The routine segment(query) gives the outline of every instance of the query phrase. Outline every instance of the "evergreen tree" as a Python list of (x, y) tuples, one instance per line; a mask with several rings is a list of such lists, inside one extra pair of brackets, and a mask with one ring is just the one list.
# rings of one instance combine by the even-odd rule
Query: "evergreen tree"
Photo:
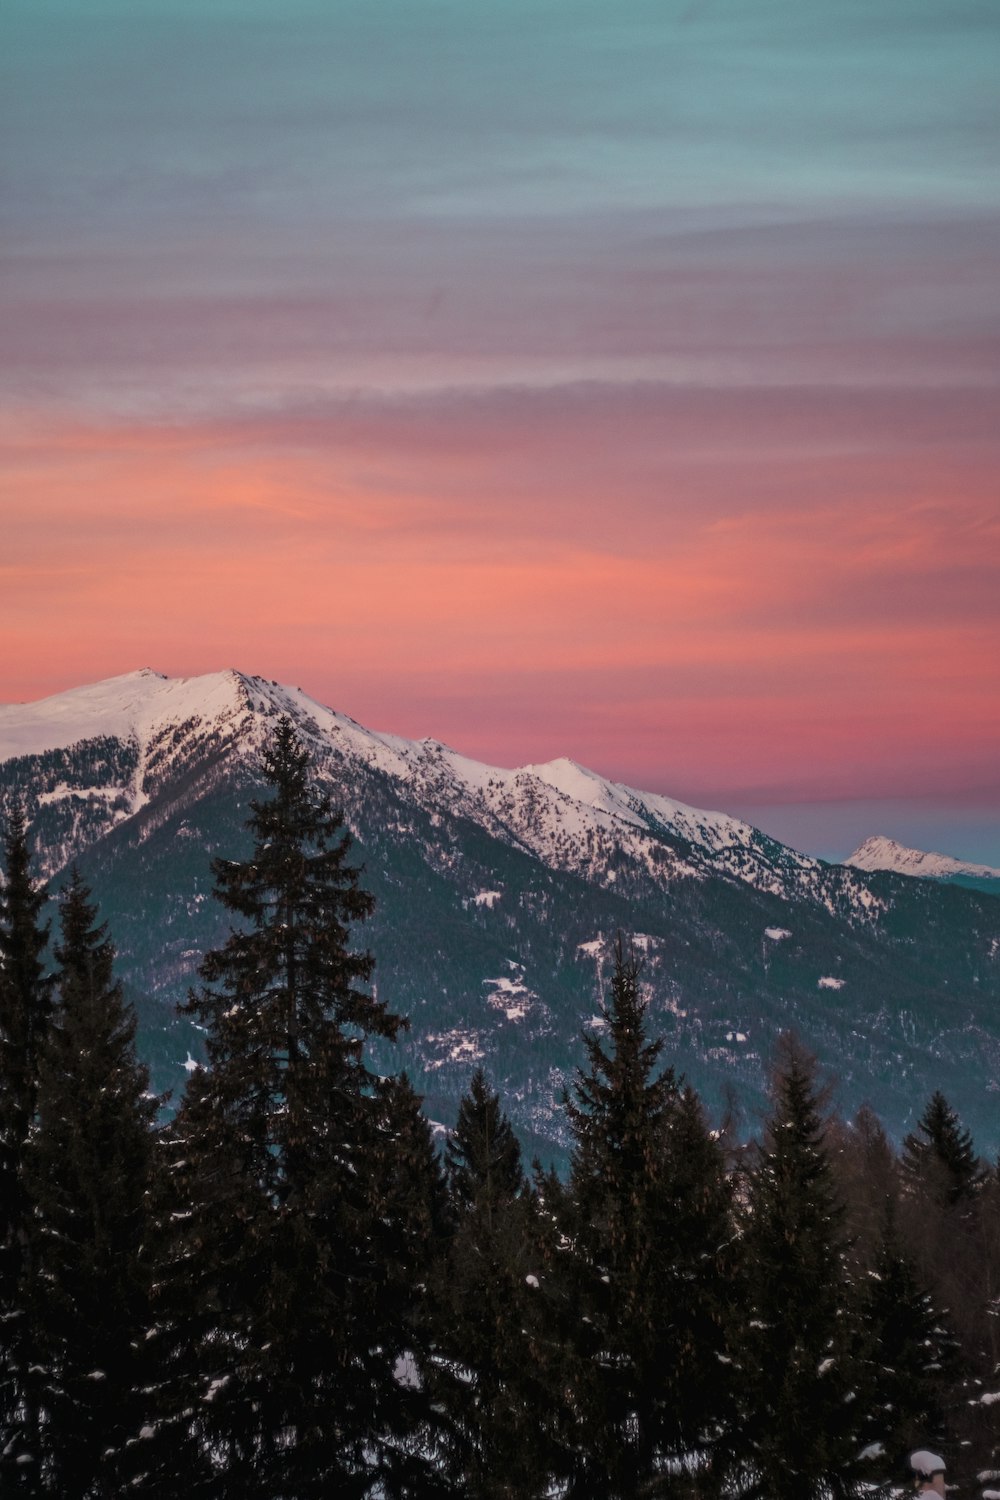
[[(994, 1399), (1000, 1391), (1000, 1155), (986, 1175), (977, 1204), (977, 1233), (980, 1343), (974, 1354), (983, 1384), (974, 1407), (965, 1406), (965, 1412), (973, 1419), (969, 1424), (968, 1439), (974, 1465), (970, 1466), (971, 1472), (986, 1470), (1000, 1471), (1000, 1400)], [(983, 1401), (983, 1394), (995, 1396), (993, 1400)]]
[(380, 1159), (381, 1103), (377, 1081), (362, 1057), (367, 1037), (393, 1038), (402, 1023), (367, 991), (372, 959), (349, 948), (349, 924), (366, 919), (374, 905), (347, 859), (350, 841), (341, 817), (309, 780), (309, 756), (285, 718), (264, 750), (263, 771), (273, 795), (251, 803), (252, 856), (243, 862), (215, 861), (216, 895), (240, 920), (223, 948), (207, 955), (201, 969), (205, 983), (186, 1006), (207, 1028), (208, 1070), (195, 1076), (179, 1122), (194, 1197), (181, 1238), (196, 1241), (207, 1258), (199, 1302), (190, 1315), (201, 1324), (190, 1405), (199, 1442), (211, 1452), (230, 1491), (248, 1496), (368, 1495), (397, 1470), (398, 1453), (411, 1437), (396, 1370), (410, 1343), (376, 1251), (386, 1238), (372, 1181)]
[(378, 1086), (378, 1139), (371, 1163), (373, 1259), (380, 1275), (379, 1308), (384, 1325), (395, 1330), (398, 1342), (393, 1384), (387, 1390), (384, 1430), (391, 1436), (383, 1451), (380, 1493), (386, 1500), (447, 1492), (447, 1463), (452, 1446), (447, 1420), (434, 1396), (432, 1372), (439, 1355), (433, 1289), (436, 1271), (448, 1243), (448, 1207), (443, 1168), (430, 1125), (421, 1110), (422, 1102), (405, 1074), (381, 1079)]
[(539, 1378), (540, 1288), (541, 1265), (533, 1200), (521, 1165), (521, 1146), (482, 1069), (477, 1069), (460, 1103), (456, 1125), (445, 1149), (453, 1231), (437, 1277), (438, 1359), (435, 1389), (448, 1414), (455, 1443), (449, 1456), (460, 1494), (482, 1500), (544, 1494), (547, 1480), (544, 1386)]
[(672, 1070), (658, 1068), (662, 1041), (648, 1041), (638, 962), (618, 941), (609, 1003), (602, 1011), (604, 1032), (585, 1038), (589, 1067), (580, 1073), (566, 1106), (574, 1141), (566, 1227), (573, 1251), (567, 1263), (576, 1315), (567, 1381), (571, 1395), (571, 1495), (612, 1497), (667, 1493), (682, 1468), (705, 1466), (728, 1401), (723, 1310), (731, 1234), (724, 1170), (693, 1090), (680, 1091)]
[(744, 1373), (742, 1429), (739, 1435), (745, 1493), (771, 1500), (795, 1500), (824, 1490), (835, 1496), (854, 1492), (852, 1465), (861, 1449), (861, 1427), (856, 1402), (859, 1375), (843, 1234), (843, 1208), (837, 1196), (813, 1061), (793, 1038), (785, 1036), (772, 1085), (773, 1106), (759, 1160), (750, 1182), (750, 1213), (745, 1238), (748, 1315), (741, 1336), (740, 1362)]
[(485, 1217), (487, 1228), (492, 1229), (494, 1218), (525, 1192), (526, 1182), (521, 1162), (521, 1148), (508, 1118), (502, 1110), (498, 1094), (489, 1087), (483, 1068), (477, 1068), (472, 1076), (468, 1090), (460, 1102), (455, 1128), (448, 1140), (445, 1153), (449, 1194), (458, 1216), (475, 1209)]
[(17, 804), (9, 814), (4, 841), (5, 880), (0, 888), (0, 1488), (33, 1489), (37, 1483), (37, 1416), (26, 1377), (31, 1360), (22, 1294), (31, 1278), (27, 1241), (29, 1209), (23, 1178), (25, 1144), (36, 1111), (39, 1061), (51, 1007), (52, 977), (45, 973), (44, 955), (50, 930), (41, 918), (48, 891), (32, 879), (24, 810)]
[(861, 1377), (858, 1400), (862, 1423), (862, 1452), (868, 1455), (862, 1471), (872, 1478), (890, 1481), (899, 1472), (907, 1452), (922, 1446), (949, 1452), (956, 1437), (946, 1421), (949, 1390), (957, 1374), (957, 1347), (943, 1311), (935, 1306), (931, 1295), (921, 1284), (913, 1261), (901, 1245), (892, 1214), (883, 1220), (880, 1246), (873, 1265), (861, 1281), (860, 1324), (862, 1330)]
[(61, 896), (56, 1005), (42, 1051), (37, 1094), (37, 1120), (25, 1152), (24, 1181), (33, 1209), (30, 1231), (32, 1368), (42, 1412), (41, 1451), (45, 1492), (69, 1500), (120, 1494), (122, 1448), (136, 1430), (141, 1351), (146, 1328), (147, 1288), (144, 1258), (152, 1121), (157, 1102), (148, 1092), (148, 1073), (135, 1056), (135, 1017), (113, 975), (114, 948), (80, 877), (75, 871)]
[(860, 1382), (857, 1408), (861, 1415), (861, 1472), (873, 1482), (889, 1482), (900, 1472), (907, 1452), (923, 1446), (939, 1451), (955, 1452), (956, 1434), (946, 1419), (951, 1387), (957, 1376), (957, 1344), (946, 1315), (922, 1280), (914, 1254), (908, 1248), (902, 1217), (902, 1177), (897, 1156), (874, 1110), (863, 1104), (849, 1129), (832, 1120), (827, 1139), (834, 1151), (838, 1193), (844, 1203), (848, 1263), (858, 1303)]
[(228, 1133), (214, 1108), (206, 1071), (199, 1069), (190, 1077), (180, 1113), (159, 1132), (154, 1144), (157, 1160), (150, 1203), (151, 1287), (144, 1404), (138, 1438), (129, 1451), (130, 1483), (143, 1500), (175, 1500), (180, 1492), (196, 1497), (226, 1493), (209, 1446), (210, 1409), (220, 1389), (212, 1377), (227, 1374), (226, 1331), (238, 1323), (245, 1251), (244, 1233), (250, 1189), (245, 1177), (241, 1143)]
[(733, 1219), (732, 1190), (720, 1141), (709, 1128), (701, 1101), (690, 1084), (682, 1088), (669, 1120), (662, 1168), (668, 1229), (662, 1245), (660, 1303), (664, 1310), (670, 1362), (664, 1372), (662, 1441), (667, 1452), (698, 1476), (697, 1494), (713, 1492), (721, 1483), (734, 1427), (736, 1391), (731, 1351), (736, 1314), (741, 1301), (742, 1268)]
[(955, 1478), (967, 1481), (976, 1471), (971, 1449), (980, 1452), (979, 1468), (990, 1463), (992, 1412), (978, 1404), (978, 1393), (996, 1381), (996, 1334), (988, 1306), (996, 1262), (995, 1242), (988, 1228), (990, 1196), (988, 1174), (977, 1159), (971, 1135), (940, 1090), (931, 1097), (915, 1129), (904, 1141), (902, 1164), (904, 1189), (900, 1209), (901, 1224), (922, 1283), (930, 1288), (936, 1304), (946, 1308), (961, 1351), (961, 1363), (947, 1393), (947, 1418), (962, 1437)]
[(881, 1123), (870, 1105), (863, 1104), (849, 1127), (836, 1119), (830, 1121), (827, 1136), (833, 1159), (838, 1195), (845, 1208), (844, 1232), (851, 1249), (851, 1262), (861, 1278), (872, 1270), (883, 1251), (887, 1224), (898, 1224), (898, 1210), (901, 1191), (901, 1177), (897, 1156)]
[(963, 1127), (958, 1115), (940, 1091), (934, 1091), (914, 1131), (904, 1139), (902, 1163), (904, 1173), (911, 1187), (924, 1197), (950, 1208), (967, 1204), (972, 1200), (985, 1178), (974, 1149), (971, 1133)]

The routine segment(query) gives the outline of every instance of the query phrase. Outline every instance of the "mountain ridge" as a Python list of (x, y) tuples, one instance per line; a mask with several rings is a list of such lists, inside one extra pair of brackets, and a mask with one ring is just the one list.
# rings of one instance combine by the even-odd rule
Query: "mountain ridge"
[[(588, 830), (624, 824), (640, 834), (667, 828), (688, 843), (706, 848), (741, 878), (754, 877), (754, 849), (781, 850), (784, 862), (807, 876), (820, 869), (824, 862), (796, 851), (731, 815), (694, 808), (677, 800), (612, 781), (566, 757), (507, 769), (478, 762), (431, 738), (414, 740), (365, 728), (352, 718), (316, 701), (302, 691), (232, 669), (193, 678), (170, 678), (146, 668), (28, 705), (0, 705), (0, 761), (37, 755), (112, 735), (134, 738), (138, 750), (131, 811), (139, 811), (147, 794), (142, 784), (151, 751), (160, 745), (166, 733), (198, 720), (244, 731), (247, 750), (255, 752), (273, 715), (287, 712), (313, 749), (341, 751), (402, 781), (420, 783), (426, 803), (448, 794), (541, 857), (543, 852), (520, 813), (533, 802), (532, 793), (544, 788), (551, 801), (550, 812), (566, 841), (578, 841)], [(119, 787), (120, 798), (127, 803), (128, 787)], [(80, 795), (84, 789), (66, 788), (66, 795)]]
[(374, 951), (379, 995), (412, 1020), (401, 1058), (438, 1118), (447, 1118), (476, 1061), (488, 1067), (530, 1145), (558, 1149), (560, 1094), (581, 1054), (580, 1032), (594, 1023), (615, 931), (630, 933), (641, 951), (652, 1025), (664, 1032), (670, 1057), (712, 1101), (735, 1086), (750, 1112), (763, 1097), (770, 1049), (779, 1030), (794, 1025), (841, 1076), (845, 1108), (869, 1098), (898, 1134), (934, 1087), (974, 1089), (979, 1119), (997, 1134), (990, 1100), (1000, 1069), (1000, 906), (989, 896), (936, 882), (831, 864), (797, 852), (729, 814), (707, 812), (603, 778), (567, 758), (509, 770), (480, 764), (431, 739), (413, 741), (371, 730), (294, 688), (232, 670), (199, 678), (168, 679), (147, 669), (30, 705), (0, 707), (0, 804), (19, 796), (26, 804), (41, 873), (53, 877), (75, 860), (92, 885), (119, 949), (121, 970), (140, 1005), (141, 1031), (158, 1087), (180, 1087), (187, 1053), (198, 1056), (199, 1036), (175, 1016), (172, 1006), (196, 980), (200, 955), (226, 938), (227, 920), (211, 897), (210, 859), (244, 855), (246, 800), (259, 788), (259, 749), (280, 715), (288, 714), (312, 756), (315, 774), (344, 810), (377, 911), (357, 940)]

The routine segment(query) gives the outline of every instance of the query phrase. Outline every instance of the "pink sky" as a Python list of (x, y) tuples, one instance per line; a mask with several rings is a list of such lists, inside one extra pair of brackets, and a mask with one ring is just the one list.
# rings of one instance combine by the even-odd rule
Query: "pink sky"
[(8, 425), (3, 623), (21, 647), (8, 664), (8, 697), (26, 699), (143, 664), (181, 675), (232, 665), (296, 683), (375, 727), (442, 738), (479, 757), (508, 762), (565, 753), (646, 787), (719, 797), (930, 795), (993, 784), (1000, 715), (997, 644), (1000, 537), (994, 450), (966, 434), (987, 417), (974, 396), (944, 405), (935, 393), (870, 395), (863, 409), (803, 391), (680, 391), (646, 384), (630, 392), (583, 387), (571, 391), (336, 401), (283, 416), (178, 425), (19, 418)]
[(175, 676), (235, 667), (293, 683), (376, 728), (441, 739), (480, 758), (507, 765), (564, 755), (641, 787), (733, 810), (818, 808), (813, 844), (848, 852), (846, 807), (863, 804), (864, 832), (939, 829), (948, 851), (1000, 863), (1000, 195), (996, 166), (1000, 32), (983, 8), (901, 0), (870, 6), (732, 4), (580, 6), (569, 27), (548, 7), (415, 7), (379, 0), (208, 8), (188, 0), (94, 0), (83, 17), (58, 0), (8, 0), (0, 35), (9, 69), (0, 101), (0, 190), (6, 211), (0, 374), (0, 700), (28, 699), (145, 665)]

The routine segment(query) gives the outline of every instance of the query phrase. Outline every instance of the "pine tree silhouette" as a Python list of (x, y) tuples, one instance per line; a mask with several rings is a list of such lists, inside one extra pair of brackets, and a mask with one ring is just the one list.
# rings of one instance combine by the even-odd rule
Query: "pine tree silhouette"
[(750, 1214), (745, 1236), (747, 1306), (738, 1355), (743, 1371), (743, 1410), (738, 1442), (753, 1482), (747, 1492), (771, 1500), (796, 1500), (824, 1489), (834, 1496), (855, 1493), (856, 1477), (852, 1467), (861, 1449), (860, 1414), (855, 1403), (859, 1380), (857, 1337), (852, 1315), (852, 1292), (845, 1264), (844, 1213), (836, 1190), (813, 1058), (787, 1033), (782, 1039), (772, 1088), (773, 1103), (759, 1160), (750, 1182)]
[[(677, 1466), (704, 1458), (701, 1434), (712, 1427), (716, 1396), (726, 1387), (717, 1357), (725, 1339), (709, 1266), (728, 1237), (726, 1195), (721, 1164), (709, 1140), (694, 1091), (682, 1095), (672, 1069), (659, 1067), (663, 1040), (649, 1041), (638, 961), (618, 938), (608, 1004), (602, 1008), (603, 1031), (585, 1037), (588, 1060), (565, 1103), (574, 1144), (565, 1224), (572, 1250), (566, 1261), (570, 1304), (577, 1309), (566, 1385), (571, 1393), (567, 1442), (576, 1449), (571, 1463), (570, 1495), (619, 1497), (659, 1493), (676, 1480)], [(703, 1360), (714, 1382), (711, 1396), (702, 1376)], [(696, 1351), (692, 1342), (696, 1331), (706, 1344)]]
[(455, 1443), (451, 1458), (459, 1493), (484, 1500), (546, 1493), (548, 1472), (545, 1388), (539, 1369), (539, 1345), (546, 1306), (535, 1204), (522, 1168), (520, 1145), (496, 1093), (479, 1067), (460, 1103), (456, 1126), (446, 1146), (446, 1168), (451, 1207), (451, 1238), (439, 1272), (437, 1290), (438, 1332), (442, 1355), (435, 1387), (451, 1421)]
[(204, 1256), (199, 1297), (188, 1312), (197, 1336), (192, 1382), (193, 1429), (234, 1495), (367, 1495), (381, 1484), (387, 1495), (416, 1493), (411, 1469), (419, 1464), (418, 1420), (397, 1375), (413, 1337), (394, 1296), (386, 1294), (386, 1269), (378, 1253), (386, 1238), (375, 1182), (383, 1148), (383, 1093), (363, 1057), (369, 1037), (394, 1038), (402, 1022), (367, 990), (373, 960), (350, 947), (350, 925), (368, 917), (374, 904), (347, 858), (351, 841), (340, 816), (310, 780), (308, 756), (288, 719), (280, 720), (262, 759), (271, 797), (251, 803), (252, 856), (243, 862), (214, 861), (218, 899), (239, 919), (226, 944), (202, 962), (203, 985), (185, 1007), (207, 1027), (208, 1068), (194, 1076), (177, 1125), (193, 1200), (181, 1236)]
[(41, 919), (47, 896), (45, 885), (32, 880), (25, 813), (17, 803), (9, 814), (4, 841), (5, 880), (0, 888), (0, 1489), (30, 1493), (38, 1483), (38, 1415), (29, 1372), (32, 1361), (23, 1295), (32, 1278), (28, 1232), (30, 1209), (23, 1178), (25, 1145), (36, 1113), (39, 1062), (51, 1008), (53, 980), (43, 964), (50, 927)]
[(81, 877), (74, 871), (61, 896), (56, 1003), (40, 1058), (36, 1122), (25, 1153), (24, 1182), (33, 1209), (29, 1240), (33, 1278), (29, 1307), (34, 1377), (42, 1411), (41, 1456), (46, 1493), (72, 1500), (120, 1493), (123, 1449), (138, 1429), (140, 1358), (147, 1322), (147, 1203), (152, 1155), (151, 1127), (158, 1101), (148, 1093), (148, 1072), (135, 1055), (136, 1020), (112, 971), (116, 953)]

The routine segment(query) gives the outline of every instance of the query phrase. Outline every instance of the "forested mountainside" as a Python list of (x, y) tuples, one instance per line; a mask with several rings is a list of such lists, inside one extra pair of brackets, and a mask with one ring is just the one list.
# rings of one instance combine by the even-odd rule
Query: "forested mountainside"
[[(6, 1492), (70, 1500), (187, 1494), (209, 1500), (310, 1500), (330, 1492), (370, 1500), (636, 1500), (641, 1495), (693, 1500), (814, 1500), (896, 1494), (914, 1448), (948, 1453), (949, 1476), (963, 1487), (992, 1477), (1000, 1451), (996, 1288), (1000, 1271), (1000, 1164), (982, 1160), (955, 1107), (936, 1089), (898, 1154), (867, 1105), (849, 1123), (831, 1110), (815, 1061), (793, 1033), (782, 1033), (771, 1061), (766, 1116), (749, 1145), (710, 1117), (653, 1026), (636, 945), (617, 939), (597, 1017), (559, 1108), (569, 1147), (568, 1173), (525, 1172), (518, 1135), (483, 1068), (473, 1070), (442, 1152), (395, 1048), (404, 1022), (371, 988), (372, 960), (355, 939), (374, 911), (343, 824), (288, 717), (280, 717), (263, 750), (264, 794), (249, 806), (247, 857), (213, 860), (214, 897), (235, 923), (203, 960), (184, 1009), (205, 1036), (206, 1066), (193, 1065), (175, 1117), (161, 1121), (135, 1046), (136, 1016), (115, 973), (115, 944), (78, 870), (63, 884), (53, 945), (20, 806), (3, 823), (6, 880), (0, 888), (0, 1487)], [(376, 1041), (396, 1062), (372, 1069)]]
[(233, 672), (186, 680), (143, 671), (35, 704), (0, 708), (0, 799), (24, 799), (40, 872), (56, 879), (76, 860), (115, 932), (121, 973), (140, 1014), (140, 1045), (158, 1088), (183, 1086), (185, 1062), (200, 1057), (201, 1032), (175, 1014), (205, 952), (225, 938), (229, 919), (211, 896), (210, 859), (247, 852), (246, 806), (259, 783), (259, 745), (279, 716), (287, 714), (310, 751), (316, 776), (343, 808), (376, 910), (362, 937), (374, 956), (376, 993), (411, 1022), (401, 1044), (409, 1073), (433, 1116), (450, 1122), (474, 1065), (487, 1065), (530, 1149), (558, 1157), (567, 1143), (557, 1102), (597, 1012), (616, 932), (628, 932), (642, 956), (644, 993), (674, 1062), (714, 1109), (735, 1092), (749, 1128), (764, 1099), (767, 1062), (778, 1032), (793, 1025), (837, 1076), (845, 1110), (870, 1099), (898, 1139), (935, 1087), (963, 1098), (968, 1121), (985, 1151), (1000, 1145), (1000, 904), (990, 894), (893, 873), (835, 867), (797, 853), (736, 819), (620, 786), (565, 760), (511, 771), (479, 765), (436, 743), (374, 733), (292, 689)]

